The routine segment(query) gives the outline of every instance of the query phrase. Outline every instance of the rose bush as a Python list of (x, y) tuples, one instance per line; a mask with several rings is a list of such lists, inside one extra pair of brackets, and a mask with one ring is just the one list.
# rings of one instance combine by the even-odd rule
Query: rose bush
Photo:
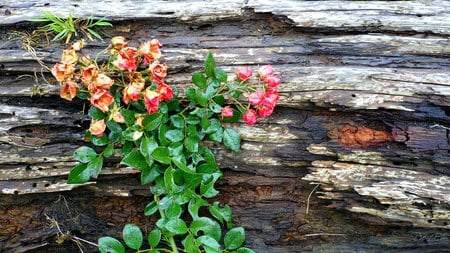
[[(254, 252), (242, 246), (245, 240), (245, 233), (242, 227), (233, 226), (230, 206), (211, 203), (205, 199), (215, 197), (219, 192), (213, 187), (222, 174), (216, 163), (214, 153), (203, 141), (207, 139), (224, 144), (228, 148), (236, 152), (240, 149), (240, 136), (236, 131), (222, 124), (242, 120), (249, 125), (257, 124), (258, 118), (265, 118), (271, 115), (279, 99), (277, 88), (281, 82), (270, 65), (260, 67), (255, 77), (250, 67), (238, 68), (235, 72), (236, 78), (228, 78), (227, 72), (215, 66), (215, 60), (209, 52), (206, 57), (203, 70), (192, 73), (193, 86), (186, 88), (185, 97), (178, 99), (177, 89), (166, 83), (168, 66), (160, 62), (162, 45), (156, 38), (143, 43), (138, 48), (130, 46), (124, 37), (113, 37), (107, 50), (102, 51), (109, 56), (107, 61), (100, 62), (81, 53), (85, 43), (81, 40), (62, 52), (61, 62), (54, 65), (51, 71), (61, 86), (60, 97), (70, 101), (76, 97), (90, 102), (89, 113), (91, 124), (85, 135), (92, 145), (78, 148), (73, 156), (80, 163), (69, 173), (68, 183), (83, 183), (98, 176), (103, 166), (103, 159), (112, 156), (121, 156), (121, 164), (140, 171), (141, 185), (150, 185), (151, 197), (144, 211), (145, 215), (160, 215), (155, 228), (149, 233), (145, 244), (141, 229), (133, 224), (126, 224), (123, 230), (123, 240), (126, 246), (139, 252), (177, 252), (181, 249), (186, 252)], [(124, 252), (125, 248), (120, 240), (110, 237), (101, 237), (98, 243), (100, 252)], [(227, 232), (222, 232), (222, 227), (226, 228)], [(211, 216), (205, 216), (207, 210)]]

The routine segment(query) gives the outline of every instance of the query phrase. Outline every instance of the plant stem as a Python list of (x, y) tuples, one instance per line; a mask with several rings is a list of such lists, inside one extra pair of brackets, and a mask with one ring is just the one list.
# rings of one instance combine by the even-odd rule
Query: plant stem
[[(179, 253), (177, 246), (173, 237), (174, 236), (166, 236), (167, 239), (172, 250), (172, 253)], [(164, 219), (165, 218), (165, 214), (164, 214), (163, 210), (159, 209), (160, 216)], [(159, 197), (158, 196), (154, 196), (154, 200), (158, 205), (159, 201)]]

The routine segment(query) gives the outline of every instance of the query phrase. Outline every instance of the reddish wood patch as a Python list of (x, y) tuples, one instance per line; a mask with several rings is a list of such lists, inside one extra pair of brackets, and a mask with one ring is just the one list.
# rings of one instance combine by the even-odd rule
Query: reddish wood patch
[(347, 123), (342, 126), (338, 131), (337, 137), (340, 143), (345, 146), (359, 146), (366, 147), (378, 144), (392, 140), (392, 135), (384, 131), (376, 130), (369, 128), (365, 126), (357, 126)]

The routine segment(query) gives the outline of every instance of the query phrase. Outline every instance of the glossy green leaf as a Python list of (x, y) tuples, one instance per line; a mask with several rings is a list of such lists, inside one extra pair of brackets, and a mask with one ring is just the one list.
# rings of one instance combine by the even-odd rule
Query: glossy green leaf
[(180, 205), (174, 202), (172, 202), (165, 211), (166, 217), (167, 218), (169, 219), (178, 218), (180, 217), (182, 213), (182, 209)]
[(224, 130), (223, 137), (223, 142), (226, 147), (236, 152), (240, 150), (241, 141), (240, 136), (236, 131), (230, 128), (228, 128)]
[(98, 137), (94, 135), (91, 135), (90, 138), (92, 143), (97, 146), (104, 146), (108, 144), (109, 143), (108, 139), (106, 135), (101, 136), (103, 137)]
[(223, 223), (224, 222), (226, 223), (228, 228), (232, 228), (232, 211), (229, 205), (224, 205), (224, 207), (219, 207), (219, 203), (218, 202), (214, 202), (212, 206), (211, 204), (208, 209), (213, 217), (214, 217), (218, 220)]
[(254, 253), (256, 252), (250, 249), (245, 247), (240, 247), (242, 248), (239, 248), (234, 252), (239, 253)]
[(114, 143), (109, 143), (105, 149), (104, 149), (102, 153), (103, 153), (103, 157), (107, 157), (105, 158), (112, 156), (114, 153)]
[(145, 158), (141, 153), (141, 152), (137, 150), (134, 150), (129, 153), (121, 160), (120, 164), (126, 165), (139, 170), (144, 170), (148, 168), (149, 166), (145, 159)]
[(223, 82), (227, 82), (227, 74), (223, 69), (216, 67), (214, 73), (215, 71), (215, 77), (218, 81)]
[(157, 247), (161, 239), (161, 231), (158, 229), (153, 229), (148, 235), (148, 242), (149, 244), (152, 248)]
[(129, 127), (122, 132), (122, 136), (123, 136), (125, 140), (131, 141), (135, 141), (141, 138), (143, 134), (143, 132), (141, 128), (138, 126), (134, 125), (130, 127)]
[(195, 101), (200, 105), (204, 107), (207, 106), (208, 102), (208, 98), (205, 93), (200, 90), (196, 90), (195, 97)]
[(191, 233), (182, 241), (183, 246), (186, 253), (200, 253), (201, 251), (199, 247), (200, 247), (200, 244)]
[(195, 116), (190, 115), (186, 117), (186, 123), (190, 125), (196, 125), (200, 123), (200, 119), (199, 118)]
[(91, 148), (86, 146), (83, 146), (76, 149), (73, 155), (76, 160), (82, 163), (87, 163), (97, 156), (97, 154), (94, 149)]
[(198, 87), (202, 89), (206, 88), (207, 84), (207, 80), (203, 73), (197, 71), (192, 74), (192, 82)]
[(103, 157), (99, 156), (96, 156), (91, 159), (87, 164), (85, 163), (80, 164), (73, 168), (68, 177), (68, 183), (71, 184), (79, 184), (87, 182), (91, 177), (93, 178), (97, 178), (97, 177), (100, 172), (103, 165)]
[(177, 218), (179, 219), (172, 219), (168, 221), (165, 225), (165, 228), (170, 232), (176, 235), (181, 235), (186, 234), (188, 230), (187, 229), (186, 222), (185, 224), (184, 220)]
[(149, 161), (152, 153), (158, 146), (158, 144), (153, 136), (151, 137), (143, 137), (141, 143), (140, 147), (140, 151), (145, 158), (147, 158), (147, 161)]
[(135, 112), (132, 110), (125, 109), (121, 109), (120, 112), (123, 116), (125, 120), (125, 122), (127, 126), (131, 126), (134, 125), (136, 119), (135, 116)]
[(212, 119), (211, 118), (210, 123), (208, 127), (205, 131), (207, 134), (216, 132), (217, 131), (222, 128), (220, 121), (217, 119)]
[(146, 207), (144, 209), (144, 214), (147, 216), (153, 215), (155, 213), (159, 210), (158, 207), (157, 203), (154, 201), (153, 201), (146, 205)]
[(141, 171), (141, 185), (144, 185), (152, 183), (160, 174), (160, 173), (155, 165), (153, 164), (152, 166), (145, 169)]
[(170, 164), (171, 159), (170, 156), (169, 149), (166, 147), (160, 147), (162, 146), (158, 147), (152, 152), (151, 157), (157, 161), (163, 164)]
[(117, 239), (110, 237), (100, 237), (98, 241), (98, 248), (101, 253), (125, 253), (125, 249), (123, 245)]
[(190, 174), (195, 174), (195, 170), (190, 168), (186, 165), (185, 161), (182, 161), (180, 156), (176, 156), (178, 157), (172, 157), (172, 161), (175, 165), (177, 167), (183, 171)]
[(173, 142), (175, 143), (171, 143), (168, 148), (169, 148), (169, 152), (171, 157), (183, 156), (183, 143), (179, 142)]
[(188, 211), (193, 219), (199, 219), (198, 210), (203, 206), (207, 206), (208, 204), (206, 201), (198, 197), (197, 197), (190, 200), (188, 206)]
[(170, 118), (170, 120), (172, 124), (175, 128), (183, 129), (185, 125), (185, 121), (182, 116), (176, 115), (172, 115)]
[(167, 126), (161, 124), (158, 130), (158, 137), (160, 145), (166, 146), (170, 144), (169, 140), (165, 137), (165, 135), (168, 130)]
[(173, 173), (173, 169), (174, 168), (170, 167), (169, 168), (168, 167), (164, 173), (164, 183), (166, 190), (170, 196), (175, 190), (176, 190), (177, 186), (175, 183)]
[(94, 106), (91, 106), (88, 111), (89, 116), (93, 119), (99, 120), (101, 119), (105, 119), (106, 116), (101, 110)]
[(219, 173), (212, 173), (214, 174), (205, 175), (208, 179), (201, 183), (200, 188), (200, 192), (204, 197), (211, 198), (215, 196), (219, 193), (214, 187), (215, 184), (218, 179), (222, 175)]
[(122, 129), (120, 125), (114, 121), (111, 120), (106, 122), (106, 125), (110, 131), (109, 136), (108, 134), (108, 139), (112, 142), (113, 142), (117, 141), (120, 137), (122, 132)]
[(205, 60), (204, 65), (204, 70), (205, 74), (209, 77), (214, 77), (215, 61), (211, 52), (208, 52), (208, 53)]
[(236, 249), (238, 248), (244, 243), (245, 239), (245, 232), (243, 228), (241, 227), (235, 227), (227, 232), (224, 237), (224, 244), (227, 249)]
[(221, 228), (219, 224), (211, 219), (207, 217), (199, 217), (201, 218), (194, 219), (190, 225), (190, 230), (197, 236), (198, 231), (203, 231), (203, 234), (208, 235), (215, 239), (218, 242), (221, 238)]
[(187, 88), (186, 91), (186, 98), (187, 98), (191, 101), (195, 101), (196, 99), (196, 90), (198, 89), (192, 88)]
[(190, 136), (185, 139), (184, 144), (186, 148), (189, 152), (194, 152), (192, 153), (198, 152), (198, 149), (199, 145), (198, 141), (196, 137), (192, 137)]
[(209, 107), (211, 111), (213, 111), (215, 113), (221, 113), (222, 107), (223, 106), (221, 106), (216, 103), (210, 103)]
[(206, 252), (215, 253), (219, 253), (221, 252), (220, 248), (220, 244), (212, 237), (208, 235), (203, 235), (198, 238), (198, 240), (203, 246), (205, 248)]
[(142, 122), (143, 125), (146, 131), (151, 131), (157, 129), (160, 125), (162, 121), (162, 114), (160, 113), (155, 113), (145, 116)]
[(140, 229), (137, 225), (133, 224), (126, 224), (123, 229), (123, 238), (127, 246), (132, 249), (138, 250), (142, 246), (143, 240), (143, 235)]
[(174, 142), (179, 142), (183, 140), (184, 138), (184, 133), (183, 131), (178, 129), (173, 129), (175, 130), (168, 130), (165, 135), (165, 136), (169, 141)]
[(222, 127), (218, 129), (214, 132), (208, 134), (209, 139), (211, 139), (213, 141), (221, 143), (223, 139), (223, 135), (224, 131)]

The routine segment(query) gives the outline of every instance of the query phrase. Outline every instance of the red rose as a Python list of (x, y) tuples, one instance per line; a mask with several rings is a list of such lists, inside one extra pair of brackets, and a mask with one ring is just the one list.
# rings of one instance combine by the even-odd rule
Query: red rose
[(114, 102), (114, 98), (111, 95), (108, 90), (99, 89), (92, 95), (91, 100), (91, 104), (99, 109), (103, 112), (107, 112), (109, 109), (109, 105), (110, 105)]
[(272, 76), (267, 79), (267, 85), (272, 88), (275, 88), (280, 85), (281, 81), (282, 80), (278, 77), (276, 76)]
[(148, 114), (152, 114), (158, 112), (159, 102), (160, 102), (159, 95), (158, 93), (147, 88), (145, 91), (144, 100), (144, 104)]
[(245, 123), (251, 126), (255, 124), (257, 121), (257, 114), (255, 110), (251, 109), (250, 109), (244, 113), (243, 119)]
[(221, 115), (226, 118), (233, 117), (233, 111), (231, 107), (230, 106), (226, 106), (224, 107), (223, 107), (221, 111)]
[(252, 75), (253, 74), (251, 69), (247, 66), (245, 67), (236, 69), (236, 74), (237, 78), (243, 81), (245, 81), (249, 79)]
[(154, 82), (158, 83), (162, 83), (167, 74), (167, 65), (165, 64), (161, 64), (157, 61), (154, 61), (149, 67), (152, 78)]
[(273, 76), (274, 71), (272, 66), (270, 65), (266, 65), (261, 67), (260, 67), (258, 71), (260, 79), (266, 81), (267, 81), (269, 77)]
[(248, 100), (250, 104), (250, 105), (255, 106), (259, 104), (263, 98), (263, 93), (259, 92), (253, 92), (248, 95)]
[(160, 83), (159, 85), (158, 83), (157, 91), (159, 94), (159, 96), (160, 100), (165, 101), (170, 100), (172, 99), (174, 95), (173, 90), (170, 86), (164, 83)]

